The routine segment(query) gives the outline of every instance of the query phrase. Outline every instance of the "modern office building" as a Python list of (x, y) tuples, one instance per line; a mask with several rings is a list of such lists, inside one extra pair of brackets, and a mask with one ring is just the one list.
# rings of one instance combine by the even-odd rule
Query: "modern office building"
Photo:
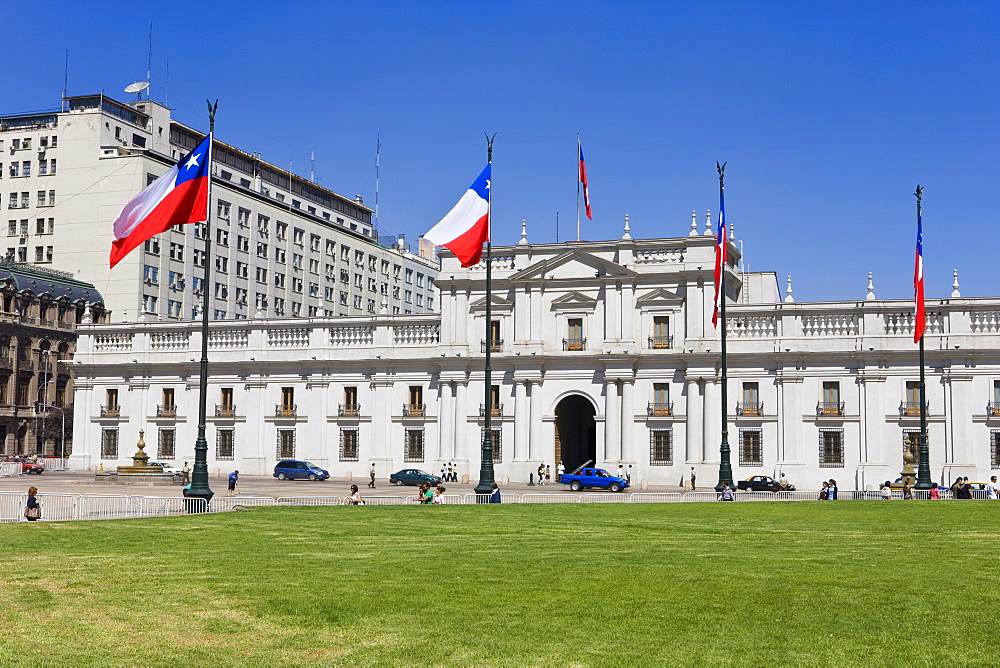
[(80, 323), (106, 322), (109, 314), (104, 308), (102, 296), (93, 286), (77, 280), (67, 273), (39, 267), (0, 262), (0, 455), (27, 454), (61, 455), (72, 451), (73, 376), (70, 362), (75, 351), (77, 336), (75, 330)]
[[(14, 262), (59, 268), (98, 287), (117, 318), (177, 321), (191, 319), (204, 291), (208, 292), (210, 316), (219, 321), (256, 316), (311, 317), (316, 315), (415, 314), (436, 311), (434, 284), (439, 261), (431, 254), (413, 251), (398, 237), (379, 235), (372, 225), (372, 212), (359, 198), (348, 199), (243, 150), (215, 141), (214, 152), (210, 261), (206, 259), (204, 239), (209, 232), (205, 224), (179, 226), (153, 238), (109, 271), (112, 224), (127, 202), (202, 140), (205, 135), (172, 119), (169, 108), (151, 99), (122, 103), (101, 94), (66, 98), (61, 111), (0, 116), (0, 190), (7, 215), (5, 255)], [(204, 282), (205, 261), (211, 264), (210, 278)]]
[[(215, 323), (210, 334), (209, 422), (210, 468), (264, 474), (281, 458), (305, 458), (330, 469), (334, 476), (362, 476), (374, 461), (380, 477), (409, 465), (435, 471), (449, 461), (476, 479), (485, 411), (484, 354), (492, 348), (492, 418), (497, 476), (524, 481), (540, 462), (572, 468), (589, 460), (612, 469), (631, 464), (635, 481), (677, 485), (694, 467), (701, 482), (716, 483), (721, 435), (720, 339), (711, 322), (715, 238), (694, 228), (688, 236), (663, 239), (564, 243), (494, 247), (491, 322), (487, 325), (484, 263), (466, 270), (446, 251), (439, 281), (441, 314), (314, 318), (292, 323), (278, 318)], [(818, 303), (794, 303), (790, 287), (783, 299), (775, 273), (739, 272), (736, 245), (729, 248), (727, 329), (729, 346), (728, 423), (735, 477), (785, 472), (799, 488), (816, 489), (822, 479), (836, 478), (843, 487), (867, 488), (898, 477), (919, 430), (918, 357), (912, 338), (913, 302), (880, 300), (859, 281), (859, 299)], [(115, 466), (132, 453), (139, 429), (158, 435), (157, 459), (191, 460), (196, 433), (200, 331), (194, 323), (149, 322), (83, 326), (75, 365), (78, 371), (74, 467)], [(981, 481), (1000, 467), (1000, 299), (962, 298), (956, 290), (951, 297), (927, 299), (927, 397), (931, 472), (936, 481), (962, 474)]]

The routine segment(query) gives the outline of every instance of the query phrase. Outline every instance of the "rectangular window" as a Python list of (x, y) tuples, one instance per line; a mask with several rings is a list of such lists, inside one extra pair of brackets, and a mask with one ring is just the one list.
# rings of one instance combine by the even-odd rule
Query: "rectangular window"
[(277, 264), (286, 264), (286, 250), (279, 248), (274, 248), (274, 259)]
[(291, 311), (293, 317), (299, 317), (301, 314), (301, 303), (293, 301), (291, 304)]
[(118, 428), (104, 428), (102, 431), (101, 458), (104, 459), (118, 459)]
[(326, 240), (325, 245), (325, 254), (331, 256), (331, 257), (335, 256), (336, 246), (335, 242), (331, 240)]
[(268, 244), (261, 242), (257, 242), (257, 256), (264, 259), (268, 258)]
[(302, 246), (304, 242), (304, 230), (299, 228), (293, 228), (293, 244), (300, 246)]
[(279, 429), (277, 432), (277, 439), (276, 458), (280, 460), (287, 459), (295, 459), (295, 429)]
[[(176, 260), (183, 261), (184, 257), (184, 245), (172, 242), (170, 244), (170, 259)], [(158, 243), (157, 245), (157, 254), (158, 252)]]
[[(342, 244), (340, 248), (341, 253), (340, 253), (342, 261), (349, 262), (350, 256), (350, 248)], [(13, 197), (12, 195), (12, 199), (16, 199)]]
[(660, 430), (651, 430), (650, 451), (650, 465), (668, 466), (673, 464), (672, 441), (672, 430), (666, 429)]
[(920, 416), (919, 387), (919, 381), (906, 381), (905, 386), (905, 400), (902, 407), (902, 414), (908, 416)]
[(320, 249), (321, 240), (320, 236), (315, 234), (310, 234), (310, 250), (318, 252)]
[(156, 313), (157, 305), (158, 298), (155, 296), (143, 295), (143, 309), (144, 313)]
[(236, 276), (244, 279), (248, 278), (248, 264), (243, 262), (237, 261), (236, 264)]
[(310, 282), (309, 285), (309, 296), (314, 297), (318, 297), (319, 293), (319, 284)]
[(762, 429), (758, 428), (741, 428), (739, 431), (739, 466), (763, 466), (762, 445)]
[(302, 265), (303, 257), (301, 254), (293, 253), (293, 259), (292, 263), (294, 269), (298, 270), (302, 270)]
[(284, 289), (285, 285), (285, 274), (281, 273), (275, 272), (274, 277), (274, 284), (276, 288)]
[(567, 337), (564, 349), (572, 351), (579, 351), (584, 349), (585, 341), (583, 337), (583, 318), (567, 318)]
[(238, 225), (245, 228), (249, 227), (250, 211), (241, 207), (238, 210)]
[(670, 402), (669, 383), (654, 383), (652, 401), (649, 407), (648, 414), (652, 416), (670, 416), (672, 413), (672, 406)]
[(216, 270), (221, 273), (228, 273), (228, 258), (223, 256), (216, 256)]
[(217, 429), (216, 460), (234, 460), (234, 442), (235, 430), (230, 428), (224, 429)]
[(991, 430), (990, 450), (991, 464), (990, 468), (994, 470), (1000, 468), (1000, 428)]
[(340, 431), (340, 461), (345, 462), (355, 462), (359, 461), (359, 432), (357, 428), (342, 428)]
[(295, 412), (294, 387), (282, 387), (281, 392), (282, 404), (281, 402), (280, 410), (282, 415), (294, 415)]
[(320, 264), (319, 260), (315, 259), (309, 259), (309, 272), (313, 274), (318, 274), (319, 272)]
[(149, 265), (144, 265), (144, 282), (148, 284), (158, 284), (158, 267)]
[(408, 396), (409, 402), (403, 415), (418, 416), (424, 416), (423, 391), (422, 386), (410, 386), (408, 389)]
[(303, 289), (303, 282), (301, 278), (296, 277), (292, 276), (292, 285), (291, 287), (293, 292), (298, 293), (302, 293)]
[(215, 282), (215, 297), (218, 299), (228, 299), (228, 288), (227, 284)]
[(176, 429), (172, 428), (160, 428), (158, 431), (158, 446), (157, 455), (158, 459), (172, 460), (175, 456)]
[(404, 453), (404, 462), (424, 462), (424, 428), (406, 428), (405, 432)]
[(168, 317), (177, 318), (181, 316), (182, 303), (178, 301), (168, 300)]
[(244, 252), (249, 252), (249, 238), (238, 234), (237, 239), (237, 250)]
[(355, 251), (355, 266), (358, 268), (363, 268), (365, 260), (365, 253), (362, 251)]
[(822, 399), (818, 413), (821, 415), (843, 415), (842, 406), (840, 398), (840, 385), (838, 381), (827, 381), (822, 383)]
[(153, 238), (144, 242), (144, 250), (148, 253), (159, 256), (160, 251), (160, 247), (158, 238)]
[(256, 281), (259, 283), (267, 283), (268, 277), (268, 273), (266, 268), (260, 267), (256, 267)]
[(844, 467), (844, 429), (821, 429), (819, 433), (819, 467)]
[(269, 217), (262, 215), (258, 215), (258, 232), (261, 237), (267, 237), (269, 233)]
[(746, 382), (742, 384), (742, 402), (737, 404), (737, 414), (747, 416), (761, 416), (763, 407), (759, 399), (759, 384), (756, 382)]
[(221, 247), (229, 247), (229, 230), (217, 229), (217, 245)]
[(665, 349), (670, 347), (671, 339), (669, 332), (669, 316), (653, 316), (653, 334), (649, 342), (652, 349)]
[[(491, 429), (492, 460), (494, 464), (498, 464), (502, 463), (502, 433), (501, 429)], [(485, 438), (485, 429), (481, 431), (481, 438)]]
[(230, 220), (231, 203), (219, 200), (217, 202), (217, 216), (219, 219), (228, 223)]

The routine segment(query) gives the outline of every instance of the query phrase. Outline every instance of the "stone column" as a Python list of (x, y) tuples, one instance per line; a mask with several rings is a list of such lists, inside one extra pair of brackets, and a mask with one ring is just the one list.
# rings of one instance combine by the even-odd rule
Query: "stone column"
[(701, 463), (701, 445), (703, 434), (703, 404), (701, 395), (699, 378), (694, 377), (687, 377), (686, 420), (685, 426), (686, 436), (686, 463)]
[(526, 461), (528, 450), (528, 437), (529, 421), (531, 417), (528, 407), (527, 396), (527, 381), (515, 380), (515, 389), (514, 416), (515, 421), (514, 428), (514, 443), (513, 462)]
[[(719, 395), (719, 384), (715, 378), (707, 378), (704, 386), (703, 439), (702, 462), (707, 463), (719, 463), (719, 449), (721, 442), (721, 409)], [(738, 461), (738, 430), (734, 424), (730, 423), (729, 434), (729, 442), (732, 450), (731, 461)]]
[(453, 457), (455, 445), (454, 430), (455, 425), (454, 414), (454, 388), (451, 381), (443, 380), (440, 384), (441, 398), (439, 419), (439, 447), (438, 458), (442, 461), (450, 461)]
[(540, 381), (532, 381), (530, 388), (530, 414), (529, 439), (527, 453), (527, 457), (529, 461), (534, 461), (540, 458), (544, 450), (542, 432), (542, 389)]
[(622, 383), (621, 416), (620, 432), (621, 436), (621, 459), (629, 463), (636, 463), (637, 449), (634, 439), (634, 382), (630, 379), (624, 379)]
[(398, 449), (393, 448), (391, 442), (392, 437), (391, 428), (392, 403), (391, 398), (392, 383), (383, 374), (383, 378), (374, 378), (371, 384), (373, 397), (372, 406), (372, 427), (371, 458), (375, 463), (382, 462), (383, 466), (378, 473), (387, 475), (393, 471), (386, 470), (403, 461), (401, 442)]
[[(928, 416), (935, 417), (944, 412), (945, 419), (944, 430), (936, 429), (934, 421), (928, 420), (928, 442), (930, 457), (931, 479), (948, 485), (958, 474), (976, 476), (976, 480), (989, 478), (988, 459), (984, 457), (977, 459), (974, 455), (973, 440), (969, 433), (970, 415), (981, 410), (982, 402), (976, 408), (972, 396), (973, 386), (971, 373), (949, 373), (945, 376), (944, 401), (937, 400), (936, 383), (927, 382)], [(949, 477), (942, 481), (940, 472), (947, 470)], [(986, 473), (977, 473), (984, 469)]]
[[(470, 474), (470, 479), (474, 479), (473, 472), (469, 467), (474, 464), (477, 473), (480, 459), (478, 446), (474, 448), (469, 447), (467, 392), (467, 381), (461, 380), (455, 382), (455, 399), (454, 418), (455, 422), (454, 435), (454, 461), (463, 463), (465, 469), (463, 473)], [(474, 462), (470, 462), (470, 453), (475, 453)]]
[(618, 381), (614, 379), (605, 379), (605, 438), (604, 459), (605, 465), (621, 462), (621, 444), (620, 411), (618, 391)]

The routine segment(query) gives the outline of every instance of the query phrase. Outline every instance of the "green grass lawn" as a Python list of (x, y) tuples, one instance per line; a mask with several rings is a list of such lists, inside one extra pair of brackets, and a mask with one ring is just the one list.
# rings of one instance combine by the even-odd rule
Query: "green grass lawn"
[(722, 662), (820, 665), (978, 663), (996, 655), (1000, 504), (985, 502), (875, 502), (718, 504), (262, 508), (244, 512), (157, 519), (0, 525), (3, 554), (0, 569), (0, 663), (96, 665), (322, 664), (491, 665), (707, 665)]

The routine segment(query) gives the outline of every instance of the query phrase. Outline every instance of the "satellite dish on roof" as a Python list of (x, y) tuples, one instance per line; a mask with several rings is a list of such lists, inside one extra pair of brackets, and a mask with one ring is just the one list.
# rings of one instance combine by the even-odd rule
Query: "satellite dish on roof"
[(146, 90), (150, 86), (149, 82), (143, 81), (139, 82), (135, 82), (131, 84), (124, 89), (124, 92), (131, 94), (136, 94), (137, 96), (136, 101), (140, 100), (142, 92)]

